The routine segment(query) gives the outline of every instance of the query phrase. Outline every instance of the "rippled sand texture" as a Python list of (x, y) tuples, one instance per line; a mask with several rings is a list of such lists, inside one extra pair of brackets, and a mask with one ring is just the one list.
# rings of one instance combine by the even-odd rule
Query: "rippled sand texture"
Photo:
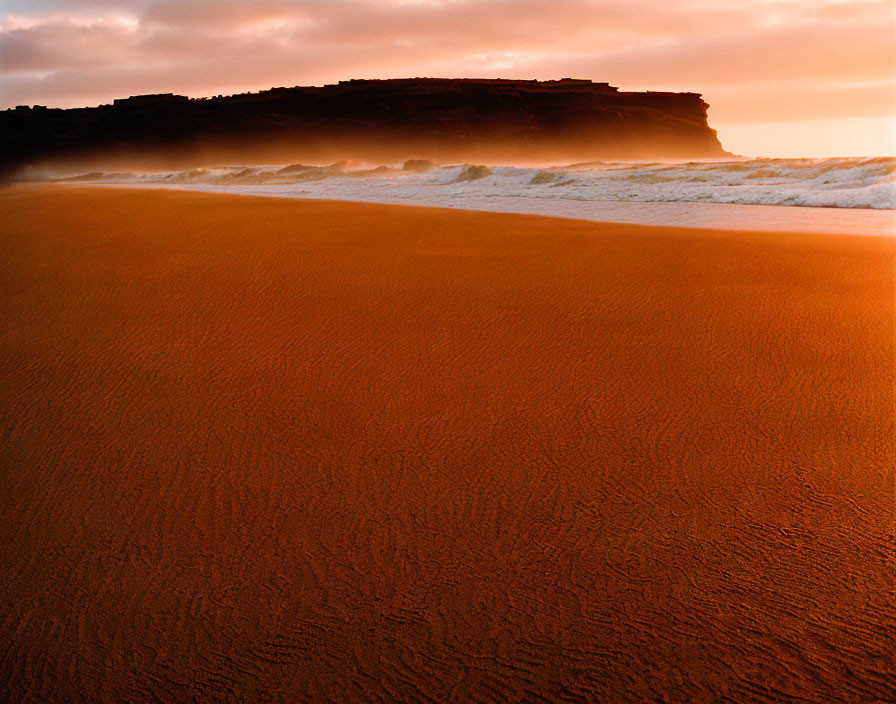
[(0, 197), (2, 288), (2, 449), (3, 483), (2, 691), (7, 702), (495, 702), (581, 701), (770, 702), (890, 701), (896, 687), (894, 565), (894, 240), (651, 229), (519, 216), (352, 204), (72, 187), (6, 190)]

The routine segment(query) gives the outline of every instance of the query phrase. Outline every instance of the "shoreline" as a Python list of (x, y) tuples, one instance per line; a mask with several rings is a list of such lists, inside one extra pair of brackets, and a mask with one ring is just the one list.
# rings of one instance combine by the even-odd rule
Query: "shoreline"
[[(176, 191), (228, 196), (311, 202), (337, 202), (469, 212), (522, 215), (600, 224), (739, 232), (755, 232), (896, 238), (896, 210), (825, 207), (750, 205), (726, 203), (657, 201), (575, 201), (577, 206), (593, 213), (596, 217), (574, 216), (563, 213), (569, 201), (517, 197), (488, 199), (499, 206), (490, 208), (457, 206), (436, 202), (428, 203), (397, 200), (364, 200), (270, 192), (247, 192), (245, 185), (236, 187), (175, 184), (21, 182), (8, 187), (15, 189), (44, 188), (85, 188)], [(739, 218), (748, 220), (747, 226), (735, 225)], [(688, 218), (689, 224), (667, 221)], [(531, 206), (529, 210), (512, 210), (511, 206), (522, 207)], [(599, 219), (599, 215), (608, 215), (610, 219)], [(271, 190), (270, 186), (257, 187)]]

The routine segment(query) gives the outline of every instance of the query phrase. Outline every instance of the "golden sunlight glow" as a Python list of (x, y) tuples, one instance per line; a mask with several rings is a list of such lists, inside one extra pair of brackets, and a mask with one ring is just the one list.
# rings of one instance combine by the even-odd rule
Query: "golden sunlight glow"
[(799, 157), (876, 156), (896, 156), (896, 119), (890, 115), (883, 117), (831, 119), (732, 125), (715, 125), (722, 143), (727, 150), (746, 156)]

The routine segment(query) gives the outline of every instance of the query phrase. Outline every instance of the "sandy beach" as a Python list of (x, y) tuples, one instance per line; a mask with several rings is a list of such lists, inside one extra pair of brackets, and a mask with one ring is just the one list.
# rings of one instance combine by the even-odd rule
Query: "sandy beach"
[(894, 421), (894, 242), (892, 238), (676, 229), (425, 208), (74, 186), (27, 186), (0, 190), (2, 528), (2, 699), (12, 702), (885, 702), (896, 695), (896, 425)]

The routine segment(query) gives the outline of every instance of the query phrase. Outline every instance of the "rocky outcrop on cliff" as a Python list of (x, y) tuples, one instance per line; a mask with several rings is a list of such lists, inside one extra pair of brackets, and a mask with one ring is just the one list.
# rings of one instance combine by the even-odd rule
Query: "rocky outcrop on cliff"
[(0, 112), (0, 136), (7, 170), (24, 165), (70, 161), (108, 166), (110, 160), (143, 161), (149, 166), (167, 167), (216, 163), (279, 162), (350, 159), (393, 161), (414, 158), (449, 161), (646, 159), (695, 159), (728, 157), (707, 121), (707, 104), (696, 93), (624, 92), (608, 84), (582, 80), (539, 81), (423, 78), (388, 80), (355, 80), (319, 87), (278, 88), (256, 93), (198, 99), (168, 94), (129, 97), (100, 107), (65, 110), (23, 106)]

